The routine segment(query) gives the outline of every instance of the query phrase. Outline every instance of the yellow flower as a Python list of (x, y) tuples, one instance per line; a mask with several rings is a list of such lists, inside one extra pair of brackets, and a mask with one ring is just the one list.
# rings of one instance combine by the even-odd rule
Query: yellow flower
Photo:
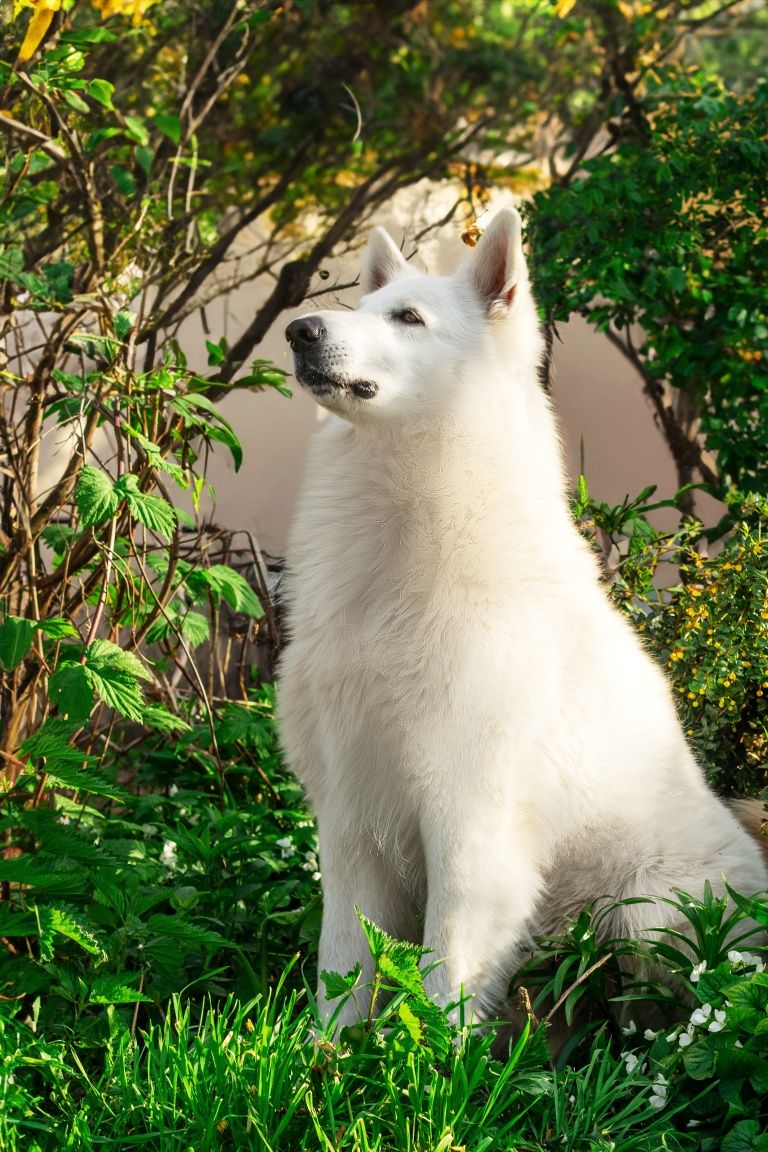
[(18, 55), (18, 62), (26, 62), (34, 55), (49, 29), (54, 13), (60, 9), (62, 0), (33, 0), (34, 12), (31, 19)]

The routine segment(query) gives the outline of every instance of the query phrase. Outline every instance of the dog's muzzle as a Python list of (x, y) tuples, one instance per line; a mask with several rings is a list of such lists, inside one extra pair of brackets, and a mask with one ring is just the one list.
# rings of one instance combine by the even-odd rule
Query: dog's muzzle
[(351, 393), (360, 399), (370, 399), (376, 395), (378, 387), (375, 383), (361, 380), (352, 381), (341, 379), (332, 374), (325, 342), (327, 330), (318, 316), (309, 316), (294, 320), (286, 328), (285, 335), (294, 355), (294, 368), (296, 377), (301, 385), (307, 388), (318, 398), (329, 395), (336, 391)]

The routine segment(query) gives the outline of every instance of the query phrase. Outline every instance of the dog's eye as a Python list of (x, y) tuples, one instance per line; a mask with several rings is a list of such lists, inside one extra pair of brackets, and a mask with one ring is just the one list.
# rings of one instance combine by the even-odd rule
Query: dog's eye
[(412, 309), (403, 309), (392, 314), (392, 318), (397, 321), (405, 324), (413, 326), (417, 325), (424, 326), (424, 321), (418, 312)]

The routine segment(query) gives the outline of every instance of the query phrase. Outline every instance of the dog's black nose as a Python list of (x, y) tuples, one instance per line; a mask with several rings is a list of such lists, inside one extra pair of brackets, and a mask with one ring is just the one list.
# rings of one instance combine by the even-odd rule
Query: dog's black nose
[(285, 331), (286, 338), (292, 348), (298, 345), (317, 343), (324, 335), (326, 330), (321, 320), (316, 316), (309, 316), (294, 320), (287, 327)]

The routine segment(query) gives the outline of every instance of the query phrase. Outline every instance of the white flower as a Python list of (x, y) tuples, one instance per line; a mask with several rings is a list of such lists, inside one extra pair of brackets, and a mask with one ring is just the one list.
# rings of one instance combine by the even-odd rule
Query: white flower
[(685, 1030), (678, 1035), (678, 1043), (681, 1048), (684, 1048), (688, 1046), (693, 1042), (694, 1036), (694, 1026), (690, 1023)]
[(691, 1025), (699, 1026), (705, 1024), (711, 1015), (712, 1013), (712, 1006), (707, 1003), (695, 1009), (690, 1018)]
[(730, 950), (727, 955), (728, 959), (735, 968), (749, 967), (753, 967), (757, 973), (765, 971), (765, 964), (761, 957), (755, 954), (747, 952), (741, 952), (734, 950)]
[(631, 1073), (638, 1064), (638, 1057), (633, 1053), (626, 1053), (623, 1057), (626, 1067), (627, 1073)]
[(162, 852), (160, 856), (160, 862), (171, 870), (175, 869), (178, 863), (177, 858), (177, 843), (171, 840), (166, 840), (164, 844)]
[(649, 1098), (649, 1103), (652, 1107), (659, 1108), (664, 1107), (667, 1102), (668, 1081), (660, 1072), (656, 1077), (652, 1088), (652, 1092)]
[(288, 837), (284, 837), (276, 841), (276, 845), (281, 849), (281, 857), (286, 860), (296, 854), (296, 850), (292, 840)]
[(707, 1029), (711, 1032), (716, 1032), (721, 1031), (726, 1020), (726, 1012), (723, 1010), (715, 1010), (714, 1019), (709, 1024)]
[(177, 795), (179, 791), (178, 786), (173, 782), (168, 789), (168, 796), (173, 797)]
[(649, 1028), (644, 1031), (643, 1035), (645, 1040), (650, 1041), (654, 1041), (660, 1033)]
[(699, 964), (693, 967), (690, 976), (690, 981), (694, 983), (698, 982), (701, 974), (707, 970), (707, 964), (706, 960), (702, 960)]
[(628, 1026), (622, 1028), (623, 1035), (628, 1036), (634, 1035), (637, 1031), (637, 1026), (634, 1020), (630, 1020), (627, 1025)]

